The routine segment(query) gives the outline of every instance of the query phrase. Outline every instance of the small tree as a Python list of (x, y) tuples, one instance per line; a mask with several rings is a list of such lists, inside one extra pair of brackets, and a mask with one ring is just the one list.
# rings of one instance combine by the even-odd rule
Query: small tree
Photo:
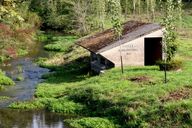
[[(176, 3), (175, 5), (174, 0), (167, 0), (166, 6), (166, 10), (165, 17), (163, 19), (163, 24), (165, 27), (163, 42), (163, 48), (165, 55), (164, 54), (165, 65), (164, 69), (165, 73), (165, 83), (167, 83), (167, 76), (166, 69), (167, 71), (166, 67), (167, 69), (166, 65), (168, 61), (169, 63), (173, 58), (177, 50), (177, 46), (176, 39), (177, 38), (175, 30), (175, 20), (176, 20), (178, 16), (180, 20), (181, 16), (177, 14), (176, 15), (175, 10), (183, 11), (182, 10), (180, 5), (176, 6)], [(181, 4), (181, 1), (178, 3)], [(179, 13), (180, 15), (180, 12), (176, 12)]]
[(163, 42), (164, 42), (163, 49), (164, 47), (164, 53), (166, 54), (165, 58), (167, 61), (171, 61), (171, 60), (174, 56), (176, 52), (177, 48), (176, 40), (175, 23), (175, 21), (176, 17), (174, 13), (175, 9), (175, 6), (173, 0), (167, 0), (166, 10), (166, 14), (163, 20), (163, 24), (165, 27)]
[(80, 35), (85, 35), (89, 33), (90, 31), (90, 30), (87, 19), (88, 17), (88, 12), (90, 3), (89, 1), (81, 0), (74, 0), (72, 4), (73, 5), (73, 9), (74, 19), (76, 23), (75, 22), (75, 27)]
[(179, 22), (181, 28), (182, 25), (182, 16), (183, 12), (182, 7), (183, 7), (182, 0), (177, 0), (177, 10), (179, 11), (177, 11)]
[(156, 4), (156, 0), (150, 0), (150, 5), (151, 3), (150, 7), (150, 11), (152, 12), (151, 16), (153, 22), (155, 18), (155, 12)]
[(109, 0), (110, 10), (111, 17), (114, 30), (116, 35), (119, 39), (120, 45), (119, 43), (120, 48), (120, 52), (121, 68), (123, 74), (123, 62), (121, 50), (121, 45), (120, 38), (122, 35), (122, 27), (121, 23), (122, 25), (121, 18), (121, 7), (120, 0)]
[(104, 25), (106, 14), (106, 1), (104, 0), (93, 0), (92, 5), (92, 9), (93, 7), (92, 11), (94, 15), (93, 14), (95, 23), (94, 26), (95, 26), (101, 30), (104, 30), (104, 27), (105, 23)]

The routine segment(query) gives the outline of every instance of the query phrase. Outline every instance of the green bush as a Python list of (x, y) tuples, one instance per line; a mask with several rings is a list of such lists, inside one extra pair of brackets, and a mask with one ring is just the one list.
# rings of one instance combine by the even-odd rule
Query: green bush
[(113, 122), (112, 122), (109, 120), (105, 118), (93, 117), (88, 117), (86, 118), (76, 119), (72, 120), (74, 119), (70, 120), (66, 120), (65, 122), (69, 124), (72, 128), (116, 128), (119, 126), (114, 125)]
[(45, 105), (49, 102), (55, 99), (49, 98), (40, 98), (33, 101), (29, 101), (19, 102), (12, 103), (9, 107), (15, 109), (25, 109), (29, 110), (34, 109), (41, 109), (45, 108)]
[(56, 112), (66, 114), (76, 114), (83, 110), (84, 108), (84, 106), (78, 103), (76, 103), (72, 101), (67, 100), (66, 98), (61, 98), (63, 99), (54, 100), (48, 103), (47, 107), (48, 109), (49, 110), (53, 112)]
[(40, 42), (47, 42), (49, 37), (49, 35), (47, 35), (42, 31), (38, 31), (36, 36), (36, 40), (38, 40)]
[(171, 70), (177, 70), (181, 68), (183, 64), (182, 60), (178, 59), (172, 59), (171, 61), (164, 63), (166, 62), (162, 61), (157, 62), (158, 66), (159, 64), (160, 70), (165, 70), (165, 64), (166, 66), (166, 70), (170, 71)]
[(77, 102), (81, 102), (86, 104), (90, 104), (90, 102), (93, 102), (97, 100), (102, 91), (101, 92), (101, 88), (93, 86), (88, 87), (86, 86), (87, 87), (82, 87), (74, 88), (74, 89), (70, 91), (69, 95), (70, 99), (71, 99)]
[(44, 46), (45, 50), (49, 51), (53, 51), (62, 52), (66, 51), (67, 49), (65, 46), (64, 48), (62, 42), (55, 42), (57, 43), (49, 44), (48, 44)]
[(66, 52), (70, 50), (70, 48), (74, 43), (74, 41), (78, 38), (75, 36), (63, 36), (65, 37), (60, 36), (54, 37), (53, 35), (52, 40), (53, 41), (48, 44), (44, 46), (44, 49), (48, 51), (64, 52)]
[(24, 79), (24, 77), (20, 75), (15, 79), (18, 81), (23, 81)]
[(21, 49), (21, 48), (17, 50), (17, 55), (20, 56), (24, 56), (28, 54), (29, 53), (28, 50), (24, 49)]
[(6, 77), (2, 71), (0, 71), (0, 85), (14, 85), (15, 84), (14, 81), (7, 77)]
[(3, 55), (0, 55), (0, 63), (4, 63), (3, 62), (9, 59), (10, 58)]
[(48, 60), (47, 58), (39, 57), (40, 58), (36, 59), (36, 63), (40, 66), (43, 67), (44, 63), (44, 62)]
[(10, 99), (10, 97), (4, 96), (0, 96), (0, 102), (3, 101)]

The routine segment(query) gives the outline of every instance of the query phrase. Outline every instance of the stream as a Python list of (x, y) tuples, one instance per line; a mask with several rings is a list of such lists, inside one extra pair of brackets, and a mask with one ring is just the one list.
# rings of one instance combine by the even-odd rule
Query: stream
[[(34, 60), (38, 58), (39, 57), (44, 57), (48, 55), (43, 49), (43, 47), (42, 43), (36, 43), (36, 44), (31, 50), (30, 54), (27, 56), (14, 59), (10, 61), (5, 64), (0, 66), (1, 70), (3, 70), (6, 74), (8, 76), (14, 80), (16, 84), (15, 86), (7, 87), (5, 87), (5, 89), (0, 91), (0, 96), (5, 96), (10, 97), (8, 100), (0, 101), (0, 128), (65, 128), (64, 124), (63, 123), (64, 117), (60, 115), (57, 114), (44, 111), (33, 111), (15, 110), (7, 109), (9, 105), (14, 102), (21, 101), (31, 100), (33, 97), (37, 84), (42, 82), (41, 76), (49, 72), (49, 69), (39, 67), (38, 65), (34, 63)], [(19, 76), (24, 80), (19, 81), (17, 80)]]

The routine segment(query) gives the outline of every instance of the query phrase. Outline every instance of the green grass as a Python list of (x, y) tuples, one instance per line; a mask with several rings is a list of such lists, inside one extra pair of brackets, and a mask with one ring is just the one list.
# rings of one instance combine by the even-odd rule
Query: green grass
[[(81, 52), (73, 59), (68, 60), (66, 64), (61, 65), (50, 61), (55, 58), (53, 57), (50, 59), (43, 59), (41, 64), (45, 66), (54, 68), (55, 72), (44, 76), (46, 81), (38, 86), (35, 93), (36, 99), (32, 101), (21, 103), (12, 104), (11, 107), (24, 109), (43, 108), (53, 112), (61, 113), (65, 115), (73, 115), (80, 116), (80, 119), (72, 118), (68, 122), (72, 127), (87, 128), (91, 127), (97, 124), (101, 127), (105, 127), (109, 126), (109, 128), (118, 127), (172, 127), (183, 126), (190, 127), (192, 119), (190, 115), (192, 114), (191, 103), (192, 105), (191, 95), (185, 99), (176, 100), (176, 99), (165, 101), (167, 102), (162, 102), (163, 97), (169, 97), (170, 93), (187, 88), (192, 88), (192, 81), (189, 77), (192, 70), (192, 58), (190, 58), (191, 54), (190, 50), (185, 50), (186, 48), (190, 49), (191, 45), (191, 41), (187, 39), (180, 39), (181, 44), (179, 48), (179, 53), (177, 56), (183, 57), (184, 63), (181, 71), (172, 71), (168, 72), (168, 83), (164, 85), (164, 72), (160, 71), (158, 66), (140, 67), (125, 67), (124, 74), (121, 74), (121, 69), (116, 68), (106, 71), (106, 73), (98, 76), (91, 77), (87, 76), (87, 73), (82, 73), (83, 69), (85, 69), (88, 62), (82, 59), (75, 61), (78, 57), (87, 56)], [(133, 81), (130, 79), (137, 77), (143, 77), (144, 75), (147, 79), (143, 81)], [(68, 56), (75, 56), (72, 51), (64, 55)], [(101, 120), (105, 120), (103, 124), (99, 125)]]
[(6, 76), (5, 75), (0, 69), (0, 88), (2, 88), (4, 86), (10, 86), (15, 84), (13, 80), (12, 80)]
[(24, 81), (24, 77), (21, 75), (20, 75), (16, 77), (16, 81)]
[(56, 37), (52, 37), (51, 42), (50, 42), (46, 45), (44, 46), (45, 50), (50, 51), (63, 52), (67, 52), (71, 46), (72, 46), (74, 42), (77, 38), (76, 36), (54, 36)]
[(183, 38), (179, 40), (179, 48), (178, 52), (179, 52), (181, 57), (184, 58), (186, 58), (191, 59), (192, 57), (192, 44), (191, 46), (192, 42), (192, 39), (187, 38)]
[(52, 112), (62, 113), (66, 115), (70, 115), (79, 113), (80, 112), (84, 109), (84, 106), (82, 104), (73, 102), (74, 101), (70, 101), (64, 97), (65, 98), (56, 99), (58, 100), (53, 100), (47, 104), (47, 109)]
[(10, 59), (11, 58), (4, 55), (0, 55), (0, 64), (4, 62), (5, 61)]
[(29, 52), (27, 49), (21, 49), (21, 48), (17, 50), (17, 55), (20, 56), (24, 56), (30, 53)]
[(0, 102), (5, 101), (9, 99), (10, 99), (10, 97), (4, 96), (0, 96)]
[(72, 120), (66, 120), (65, 122), (69, 124), (71, 127), (76, 128), (114, 128), (118, 127), (116, 126), (111, 122), (107, 119), (103, 118), (95, 117), (87, 117), (89, 118), (84, 118)]
[(192, 28), (192, 23), (191, 25), (192, 20), (192, 16), (188, 15), (184, 15), (183, 18), (182, 22), (182, 26), (186, 28)]
[(46, 104), (52, 99), (44, 98), (42, 99), (40, 99), (32, 101), (27, 101), (20, 103), (22, 102), (17, 102), (13, 103), (8, 107), (10, 107), (14, 109), (20, 109), (27, 110), (25, 109), (30, 110), (42, 109), (45, 108), (45, 104)]
[[(55, 71), (54, 73), (44, 75), (43, 78), (46, 79), (43, 83), (39, 84), (36, 90), (35, 95), (36, 98), (32, 101), (15, 103), (9, 107), (13, 108), (30, 109), (45, 109), (54, 112), (61, 113), (65, 115), (73, 115), (72, 118), (65, 121), (73, 128), (96, 128), (94, 127), (103, 128), (140, 128), (156, 127), (154, 128), (168, 127), (172, 128), (179, 127), (183, 127), (190, 128), (192, 124), (192, 81), (191, 77), (192, 67), (192, 39), (186, 37), (181, 35), (180, 34), (178, 54), (175, 56), (182, 58), (183, 64), (182, 68), (177, 71), (171, 71), (167, 72), (168, 80), (167, 84), (164, 83), (164, 72), (159, 70), (159, 66), (135, 67), (124, 67), (124, 74), (121, 74), (120, 68), (115, 68), (107, 71), (103, 74), (96, 76), (89, 76), (88, 69), (88, 53), (77, 46), (74, 46), (72, 42), (69, 47), (67, 41), (62, 43), (70, 49), (63, 52), (56, 53), (48, 58), (41, 58), (38, 62), (41, 66), (49, 68)], [(50, 39), (57, 41), (67, 37), (54, 37)], [(140, 81), (134, 80), (134, 78), (141, 79)], [(51, 51), (55, 51), (54, 49), (50, 49)]]

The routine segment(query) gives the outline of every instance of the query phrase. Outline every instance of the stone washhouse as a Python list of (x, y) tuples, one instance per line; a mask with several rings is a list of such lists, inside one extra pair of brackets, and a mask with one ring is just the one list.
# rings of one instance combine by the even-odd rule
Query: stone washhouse
[(99, 33), (97, 33), (93, 35), (82, 38), (75, 43), (90, 51), (91, 63), (91, 70), (92, 70), (98, 73), (104, 70), (109, 69), (115, 67), (120, 67), (121, 65), (121, 55), (123, 62), (123, 66), (142, 66), (155, 65), (157, 60), (162, 60), (163, 58), (162, 42), (163, 32), (164, 29), (161, 25), (153, 23), (147, 23), (136, 21), (129, 21), (123, 24), (123, 31), (122, 36), (120, 39), (116, 37), (113, 29), (109, 29)]

